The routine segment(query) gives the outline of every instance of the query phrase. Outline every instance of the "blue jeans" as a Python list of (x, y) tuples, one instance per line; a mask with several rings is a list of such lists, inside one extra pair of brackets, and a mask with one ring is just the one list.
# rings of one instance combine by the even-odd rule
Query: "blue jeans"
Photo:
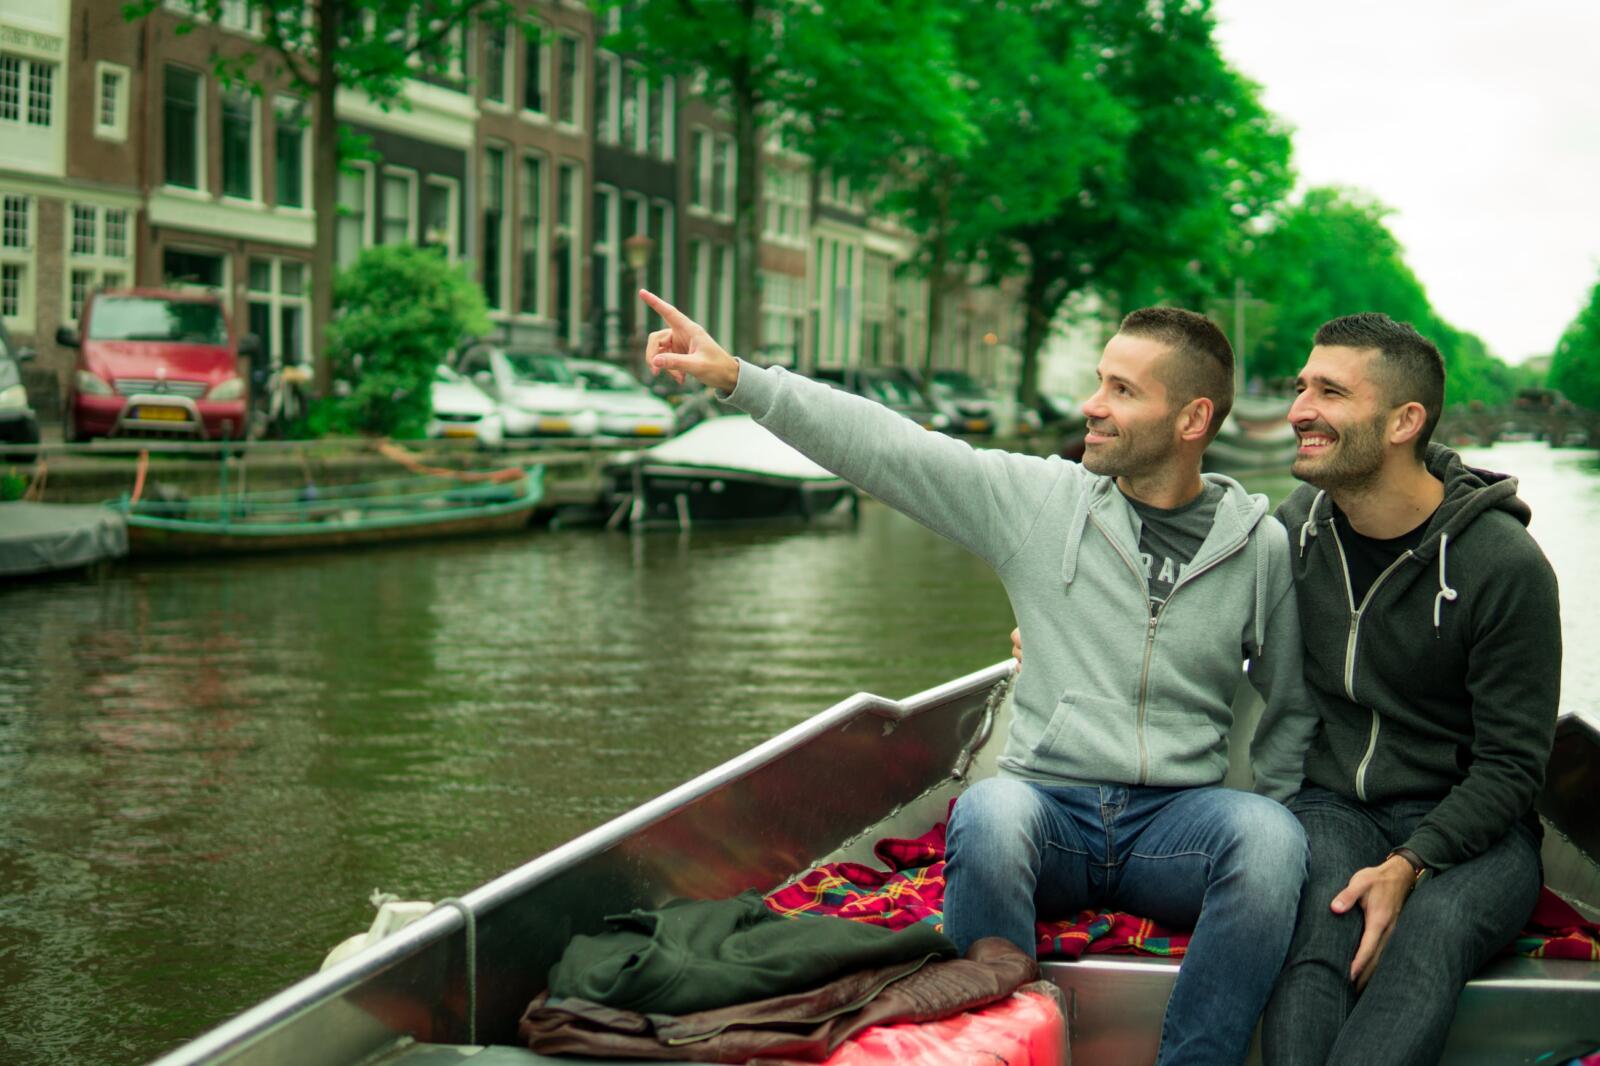
[(958, 799), (947, 830), (945, 932), (961, 951), (983, 936), (1002, 936), (1034, 955), (1036, 918), (1067, 917), (1086, 907), (1111, 906), (1194, 932), (1165, 1012), (1158, 1064), (1240, 1064), (1287, 949), (1308, 858), (1304, 833), (1285, 807), (1264, 797), (1226, 788), (1164, 788), (1127, 786), (1045, 787), (1002, 777), (980, 781)]
[(1365, 925), (1360, 907), (1338, 916), (1328, 906), (1358, 869), (1381, 864), (1390, 849), (1403, 843), (1437, 803), (1421, 800), (1370, 806), (1309, 785), (1289, 804), (1305, 828), (1310, 845), (1310, 867), (1302, 905), (1284, 972), (1263, 1018), (1263, 1059), (1270, 1066), (1324, 1066), (1328, 1064), (1419, 1064), (1439, 1061), (1463, 986), (1477, 970), (1516, 935), (1533, 911), (1543, 877), (1534, 833), (1519, 823), (1498, 843), (1473, 859), (1424, 880), (1410, 896), (1365, 990), (1358, 996), (1348, 974)]

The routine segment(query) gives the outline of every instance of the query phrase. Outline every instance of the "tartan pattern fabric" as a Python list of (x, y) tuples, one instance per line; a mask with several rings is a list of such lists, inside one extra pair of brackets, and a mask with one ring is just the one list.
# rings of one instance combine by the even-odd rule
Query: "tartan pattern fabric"
[(1521, 934), (1507, 949), (1506, 953), (1546, 958), (1588, 961), (1600, 961), (1600, 925), (1588, 921), (1570, 905), (1547, 887), (1543, 887), (1532, 916)]
[[(877, 842), (873, 850), (884, 869), (847, 861), (818, 867), (765, 897), (766, 905), (781, 916), (832, 915), (897, 929), (923, 921), (942, 928), (944, 877), (945, 824), (941, 823), (913, 839), (885, 838)], [(1077, 959), (1086, 954), (1140, 954), (1181, 957), (1189, 944), (1190, 932), (1165, 928), (1151, 920), (1123, 912), (1088, 909), (1068, 918), (1036, 923), (1038, 956)], [(1600, 961), (1600, 926), (1587, 920), (1546, 886), (1527, 925), (1505, 953), (1547, 958)]]
[[(838, 916), (898, 929), (923, 921), (942, 927), (944, 876), (945, 823), (941, 823), (914, 839), (884, 838), (873, 849), (884, 870), (858, 863), (840, 862), (819, 867), (765, 897), (769, 909), (789, 917), (805, 914)], [(1169, 930), (1148, 919), (1121, 912), (1088, 909), (1070, 918), (1039, 922), (1036, 926), (1038, 955), (1076, 959), (1087, 953), (1133, 953), (1182, 957), (1190, 937), (1187, 932)]]

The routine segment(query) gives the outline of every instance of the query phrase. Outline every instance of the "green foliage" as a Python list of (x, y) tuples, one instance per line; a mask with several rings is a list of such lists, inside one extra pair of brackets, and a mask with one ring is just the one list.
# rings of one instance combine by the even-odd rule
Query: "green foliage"
[(1439, 347), (1447, 368), (1446, 403), (1505, 403), (1522, 383), (1522, 375), (1493, 356), (1479, 337), (1454, 328), (1434, 311), (1421, 282), (1405, 261), (1404, 250), (1386, 224), (1389, 210), (1361, 193), (1327, 187), (1310, 189), (1299, 202), (1283, 209), (1238, 261), (1239, 271), (1252, 295), (1269, 305), (1247, 354), (1247, 371), (1252, 377), (1285, 378), (1294, 376), (1304, 363), (1317, 328), (1330, 319), (1353, 313), (1375, 311), (1412, 324)]
[(1591, 291), (1588, 303), (1567, 327), (1552, 356), (1548, 380), (1549, 386), (1558, 389), (1575, 404), (1593, 411), (1600, 411), (1600, 282)]
[(420, 436), (431, 413), (431, 384), (436, 368), (463, 338), (488, 332), (490, 325), (482, 291), (437, 251), (404, 245), (384, 245), (368, 248), (338, 279), (335, 294), (337, 313), (328, 330), (329, 357), (334, 377), (350, 385), (349, 393), (322, 402), (312, 411), (311, 428), (321, 432), (357, 432), (404, 437)]

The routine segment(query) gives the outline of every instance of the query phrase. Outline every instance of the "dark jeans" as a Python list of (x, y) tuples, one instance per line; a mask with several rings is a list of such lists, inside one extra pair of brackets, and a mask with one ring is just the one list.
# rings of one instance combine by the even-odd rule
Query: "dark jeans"
[(1267, 1066), (1421, 1064), (1439, 1061), (1463, 986), (1479, 968), (1515, 937), (1533, 911), (1543, 877), (1534, 835), (1519, 823), (1491, 848), (1467, 862), (1426, 878), (1409, 897), (1366, 989), (1358, 996), (1348, 974), (1365, 926), (1360, 906), (1338, 916), (1328, 906), (1358, 869), (1380, 864), (1391, 849), (1402, 844), (1436, 804), (1426, 800), (1369, 806), (1310, 785), (1289, 804), (1306, 830), (1310, 849), (1309, 871), (1287, 962), (1263, 1018), (1262, 1051)]
[(1119, 786), (1047, 787), (1001, 777), (979, 781), (958, 800), (948, 827), (944, 931), (960, 950), (984, 936), (1002, 936), (1034, 955), (1036, 915), (1062, 918), (1088, 906), (1111, 906), (1194, 931), (1165, 1012), (1158, 1061), (1161, 1066), (1235, 1066), (1244, 1059), (1252, 1031), (1284, 959), (1306, 866), (1306, 842), (1300, 826), (1282, 805), (1258, 795), (1220, 787), (1172, 788)]

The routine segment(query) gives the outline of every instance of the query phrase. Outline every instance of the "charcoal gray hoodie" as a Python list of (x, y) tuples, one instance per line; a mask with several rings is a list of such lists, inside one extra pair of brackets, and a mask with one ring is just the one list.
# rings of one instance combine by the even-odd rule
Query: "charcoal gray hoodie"
[(1326, 493), (1302, 485), (1277, 511), (1295, 541), (1294, 570), (1306, 647), (1305, 679), (1321, 720), (1305, 762), (1308, 781), (1364, 803), (1430, 799), (1438, 804), (1405, 843), (1432, 869), (1442, 871), (1487, 850), (1519, 820), (1540, 831), (1533, 807), (1542, 787), (1558, 709), (1562, 650), (1557, 585), (1553, 570), (1526, 528), (1532, 512), (1518, 496), (1516, 478), (1466, 466), (1454, 451), (1431, 444), (1425, 465), (1444, 485), (1444, 499), (1425, 527), (1421, 542), (1384, 571), (1359, 603), (1353, 601), (1345, 557)]
[(1001, 577), (1027, 645), (1027, 661), (1014, 691), (1014, 716), (1000, 764), (1002, 774), (1047, 784), (1216, 785), (1228, 766), (1227, 741), (1243, 660), (1266, 705), (1250, 753), (1258, 791), (1282, 800), (1300, 788), (1304, 752), (1315, 723), (1303, 686), (1300, 628), (1291, 585), (1288, 538), (1260, 496), (1217, 474), (1204, 477), (1225, 489), (1210, 532), (1160, 610), (1152, 616), (1146, 578), (1139, 564), (1140, 517), (1110, 478), (1091, 474), (1078, 463), (982, 449), (922, 428), (885, 407), (785, 371), (743, 364), (730, 401), (812, 460), (984, 559)]

